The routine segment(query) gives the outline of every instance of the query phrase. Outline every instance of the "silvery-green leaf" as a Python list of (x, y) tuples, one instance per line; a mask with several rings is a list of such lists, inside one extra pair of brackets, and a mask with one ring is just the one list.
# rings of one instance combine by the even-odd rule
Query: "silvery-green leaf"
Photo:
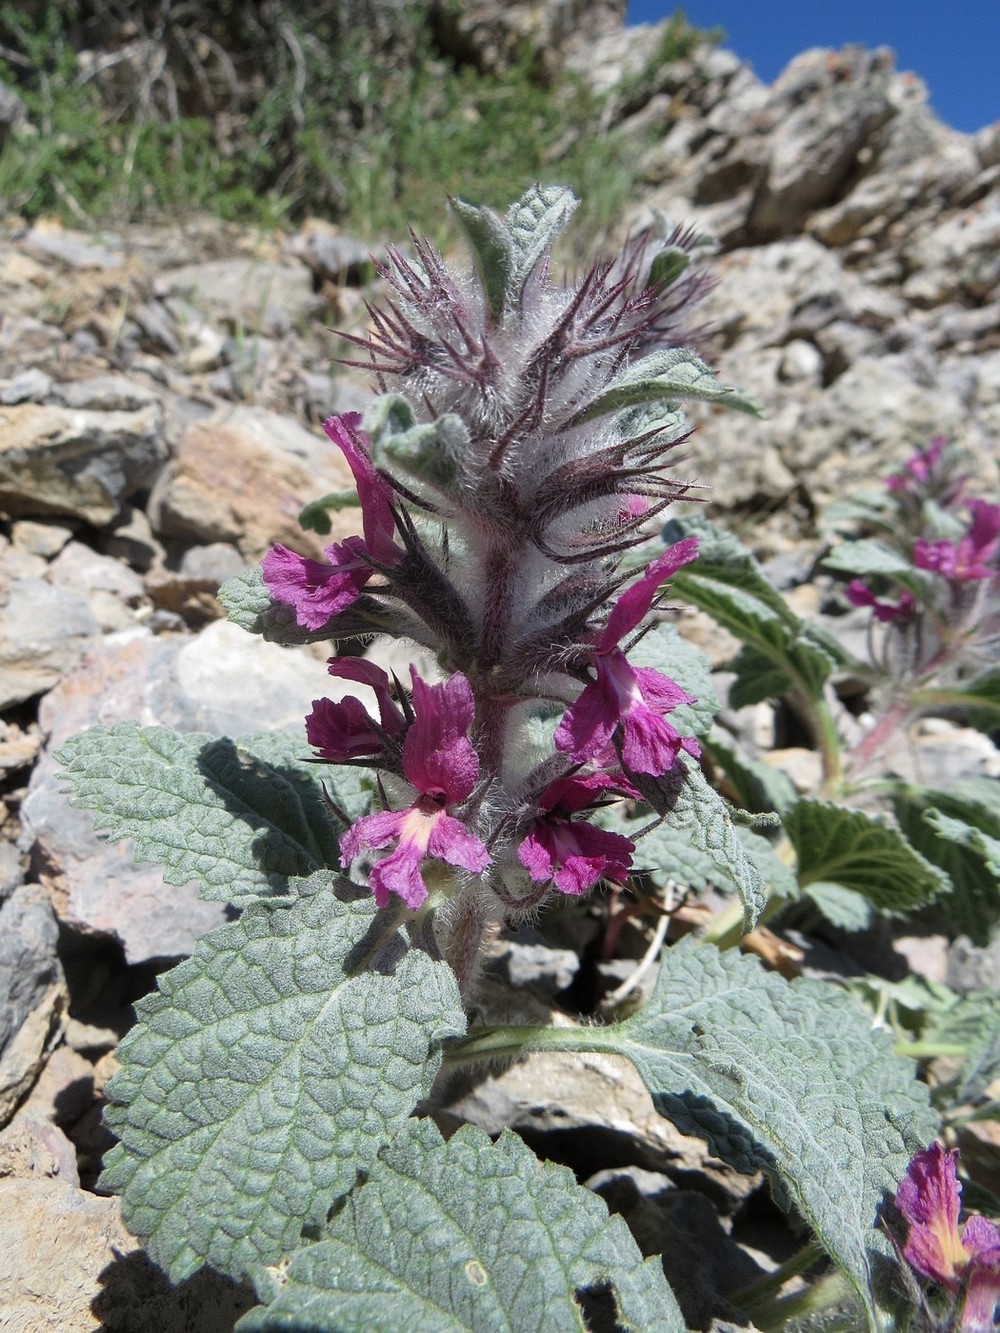
[(136, 1005), (139, 1021), (118, 1049), (121, 1068), (108, 1085), (107, 1122), (120, 1141), (107, 1157), (101, 1187), (123, 1194), (123, 1219), (175, 1283), (206, 1264), (237, 1278), (299, 1246), (304, 1228), (317, 1228), (428, 1092), (439, 1063), (441, 1041), (464, 1032), (465, 1021), (454, 975), (448, 966), (409, 944), (395, 917), (376, 908), (370, 895), (326, 873), (303, 884), (292, 904), (257, 901), (238, 920), (201, 938), (192, 957), (159, 978), (159, 991)]
[(305, 505), (299, 515), (299, 524), (305, 530), (311, 530), (326, 536), (331, 532), (330, 512), (338, 512), (347, 508), (360, 508), (360, 501), (356, 489), (348, 488), (335, 492), (329, 493)]
[(879, 1245), (874, 1220), (886, 1194), (892, 1195), (914, 1149), (924, 1146), (936, 1129), (924, 1087), (916, 1081), (911, 1064), (894, 1054), (892, 1036), (872, 1030), (866, 1015), (848, 995), (828, 985), (809, 981), (788, 982), (733, 951), (721, 952), (687, 939), (664, 951), (656, 986), (647, 1006), (620, 1024), (601, 1031), (599, 1045), (589, 1033), (587, 1049), (613, 1050), (633, 1061), (659, 1109), (684, 1131), (704, 1136), (712, 1152), (746, 1173), (762, 1167), (802, 1215), (866, 1301), (874, 1324), (869, 1287), (869, 1255)]
[(513, 261), (507, 296), (508, 303), (512, 308), (519, 298), (525, 282), (543, 257), (552, 247), (557, 237), (569, 221), (579, 202), (568, 188), (559, 186), (545, 186), (536, 183), (508, 209), (505, 220), (507, 231), (510, 238)]
[(703, 747), (716, 765), (724, 770), (730, 788), (735, 789), (735, 796), (741, 806), (751, 812), (784, 811), (797, 799), (795, 788), (790, 778), (780, 768), (760, 760), (749, 760), (731, 744), (716, 730), (702, 741)]
[(673, 348), (650, 354), (621, 372), (603, 392), (576, 415), (573, 422), (577, 425), (648, 402), (693, 398), (720, 404), (755, 415), (760, 413), (759, 405), (751, 398), (732, 386), (721, 384), (709, 366), (688, 349)]
[(494, 321), (499, 321), (503, 312), (505, 295), (508, 291), (515, 262), (508, 228), (492, 210), (476, 206), (457, 199), (451, 199), (451, 206), (471, 246), (479, 274)]
[(72, 803), (95, 811), (95, 826), (114, 840), (134, 838), (137, 859), (163, 865), (165, 882), (173, 885), (199, 880), (202, 898), (239, 904), (255, 897), (287, 894), (290, 880), (339, 863), (336, 831), (323, 799), (320, 781), (325, 778), (356, 818), (371, 802), (372, 783), (353, 769), (336, 770), (309, 763), (302, 737), (279, 731), (241, 740), (220, 739), (196, 733), (180, 735), (166, 729), (123, 722), (109, 728), (94, 727), (69, 738), (58, 754), (72, 789)]
[(839, 884), (820, 881), (808, 884), (802, 895), (815, 904), (825, 919), (839, 929), (850, 932), (867, 930), (875, 917), (874, 909), (868, 899), (859, 892)]
[(684, 1333), (685, 1322), (657, 1259), (644, 1260), (620, 1216), (610, 1216), (601, 1198), (577, 1184), (568, 1168), (540, 1162), (519, 1138), (506, 1129), (495, 1144), (479, 1129), (466, 1124), (446, 1144), (431, 1121), (411, 1121), (372, 1166), (364, 1183), (352, 1193), (316, 1244), (300, 1249), (286, 1269), (272, 1279), (267, 1307), (253, 1311), (238, 1324), (240, 1333), (307, 1327), (311, 1333), (524, 1333), (581, 1333), (587, 1292), (610, 1291), (616, 1305), (616, 1327), (643, 1333)]
[(912, 563), (886, 543), (873, 539), (861, 539), (842, 543), (822, 560), (824, 567), (831, 570), (861, 576), (884, 575), (905, 575), (913, 571)]

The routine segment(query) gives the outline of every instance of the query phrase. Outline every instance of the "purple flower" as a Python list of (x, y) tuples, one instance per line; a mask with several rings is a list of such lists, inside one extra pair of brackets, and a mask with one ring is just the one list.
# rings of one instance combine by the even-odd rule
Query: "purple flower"
[(352, 859), (364, 850), (382, 850), (395, 843), (394, 850), (373, 865), (370, 878), (377, 905), (385, 908), (393, 891), (412, 909), (418, 908), (429, 894), (420, 869), (425, 858), (434, 858), (474, 873), (484, 871), (490, 859), (486, 846), (448, 811), (465, 801), (475, 789), (479, 770), (478, 757), (467, 734), (474, 717), (474, 699), (466, 676), (457, 672), (442, 684), (428, 686), (411, 666), (413, 718), (402, 747), (402, 772), (414, 789), (414, 802), (404, 810), (380, 812), (360, 818), (341, 838), (342, 865), (346, 868)]
[(871, 607), (876, 618), (880, 623), (901, 622), (911, 619), (916, 611), (916, 599), (908, 590), (902, 593), (898, 602), (879, 600), (861, 579), (854, 579), (846, 587), (846, 595), (851, 604), (856, 607)]
[(989, 1333), (996, 1325), (993, 1314), (1000, 1297), (1000, 1232), (992, 1221), (974, 1216), (959, 1230), (961, 1190), (957, 1173), (957, 1149), (947, 1153), (936, 1141), (929, 1149), (915, 1154), (897, 1191), (895, 1205), (910, 1226), (902, 1255), (915, 1271), (953, 1292), (965, 1291), (960, 1328), (965, 1333)]
[(986, 501), (973, 499), (966, 503), (972, 514), (972, 523), (967, 534), (956, 543), (946, 540), (918, 539), (914, 546), (913, 563), (919, 568), (938, 572), (951, 581), (965, 582), (993, 578), (998, 572), (996, 559), (1000, 546), (1000, 506)]
[(385, 756), (385, 736), (395, 739), (405, 728), (405, 719), (392, 699), (389, 678), (381, 668), (360, 658), (335, 658), (330, 660), (328, 670), (332, 676), (356, 681), (370, 687), (375, 693), (379, 711), (379, 726), (375, 724), (361, 701), (349, 695), (338, 702), (325, 698), (313, 701), (313, 709), (306, 719), (307, 738), (318, 756), (335, 763), (367, 756)]
[(318, 630), (355, 602), (378, 565), (394, 566), (403, 554), (393, 541), (395, 526), (391, 502), (393, 490), (372, 464), (367, 438), (360, 430), (360, 414), (350, 413), (327, 419), (323, 427), (331, 440), (342, 450), (354, 477), (361, 506), (364, 538), (353, 536), (325, 548), (329, 565), (302, 556), (277, 543), (261, 562), (265, 581), (273, 598), (294, 608), (297, 622), (308, 630)]
[(680, 705), (695, 701), (671, 679), (653, 669), (632, 667), (618, 644), (646, 616), (662, 583), (684, 564), (696, 558), (698, 541), (692, 537), (676, 543), (648, 566), (644, 575), (627, 589), (617, 601), (592, 650), (596, 678), (588, 683), (575, 703), (567, 710), (554, 735), (556, 747), (578, 763), (593, 759), (603, 763), (613, 759), (612, 736), (620, 726), (622, 759), (628, 771), (662, 776), (673, 767), (681, 748), (696, 758), (701, 751), (694, 737), (682, 737), (663, 715)]
[[(594, 805), (596, 795), (610, 789), (623, 790), (623, 782), (607, 774), (595, 773), (583, 777), (575, 776), (558, 779), (545, 790), (539, 800), (540, 813), (531, 831), (517, 847), (518, 859), (536, 883), (552, 881), (561, 892), (577, 896), (593, 887), (601, 878), (623, 883), (628, 875), (635, 846), (629, 838), (593, 826), (583, 820), (572, 820), (571, 815)], [(625, 783), (630, 794), (637, 794)]]

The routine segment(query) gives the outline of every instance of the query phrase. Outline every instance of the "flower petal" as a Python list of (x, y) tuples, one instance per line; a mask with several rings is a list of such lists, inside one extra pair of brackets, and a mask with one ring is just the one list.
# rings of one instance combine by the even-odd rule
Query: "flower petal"
[(403, 746), (403, 768), (405, 776), (419, 791), (427, 795), (443, 796), (449, 805), (464, 801), (475, 788), (479, 770), (478, 756), (466, 733), (474, 717), (474, 700), (468, 680), (462, 673), (455, 673), (443, 683), (428, 686), (411, 666), (412, 696), (415, 719), (408, 731)]
[(395, 524), (391, 504), (393, 493), (391, 486), (376, 470), (371, 459), (369, 439), (360, 428), (362, 419), (359, 413), (346, 413), (339, 416), (333, 416), (324, 421), (324, 429), (329, 438), (341, 449), (354, 477), (362, 510), (363, 529), (366, 543), (373, 557), (384, 564), (396, 565), (402, 553), (394, 542)]
[(273, 598), (294, 608), (298, 625), (311, 630), (321, 630), (329, 621), (356, 601), (366, 583), (375, 572), (364, 558), (368, 551), (361, 537), (351, 537), (325, 548), (331, 563), (326, 564), (300, 555), (279, 544), (275, 545), (262, 560), (262, 568), (266, 585)]
[(612, 610), (607, 623), (596, 642), (597, 653), (604, 653), (615, 647), (627, 634), (637, 626), (649, 610), (657, 592), (664, 582), (683, 565), (698, 557), (698, 537), (689, 537), (675, 543), (648, 565), (643, 576), (624, 591)]

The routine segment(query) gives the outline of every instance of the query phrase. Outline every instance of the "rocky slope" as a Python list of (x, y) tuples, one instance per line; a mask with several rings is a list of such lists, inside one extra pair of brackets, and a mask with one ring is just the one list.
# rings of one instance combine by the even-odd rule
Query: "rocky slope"
[[(0, 1301), (18, 1328), (228, 1328), (241, 1297), (196, 1284), (169, 1298), (138, 1259), (111, 1261), (131, 1248), (110, 1202), (88, 1193), (104, 1143), (97, 1104), (133, 999), (221, 913), (99, 839), (61, 792), (54, 751), (78, 727), (126, 718), (219, 734), (298, 725), (312, 698), (329, 690), (322, 654), (290, 653), (249, 639), (220, 621), (215, 588), (278, 539), (303, 542), (295, 520), (302, 502), (350, 482), (318, 426), (328, 412), (363, 406), (368, 390), (332, 364), (341, 346), (329, 329), (362, 323), (369, 238), (346, 238), (318, 220), (292, 235), (263, 237), (210, 221), (93, 237), (8, 219), (0, 236), (0, 1123)], [(965, 445), (985, 496), (1000, 490), (1000, 123), (972, 138), (946, 128), (929, 112), (920, 80), (895, 71), (888, 51), (807, 51), (769, 88), (731, 53), (711, 50), (658, 71), (650, 96), (637, 105), (629, 74), (646, 62), (655, 33), (622, 29), (609, 5), (582, 41), (552, 39), (553, 54), (611, 93), (610, 118), (657, 132), (643, 163), (648, 188), (622, 224), (633, 231), (657, 208), (718, 236), (717, 286), (704, 305), (710, 360), (764, 404), (764, 421), (707, 412), (684, 465), (765, 557), (792, 551), (802, 580), (812, 563), (816, 509), (941, 432)], [(599, 1068), (567, 1071), (560, 1093), (593, 1163), (629, 1163), (663, 1181), (656, 1208), (735, 1282), (773, 1221), (751, 1184), (713, 1180), (704, 1161)], [(465, 1096), (462, 1114), (543, 1134), (516, 1073), (486, 1107)], [(503, 966), (523, 969), (542, 993), (566, 986), (576, 954), (512, 949)], [(654, 1207), (631, 1179), (599, 1182), (625, 1211)], [(466, 24), (463, 40), (508, 49), (486, 22)], [(722, 1311), (705, 1292), (689, 1297), (704, 1322)], [(731, 1244), (741, 1230), (757, 1237), (748, 1251)], [(71, 1236), (54, 1258), (46, 1236)], [(29, 1279), (40, 1270), (50, 1274), (43, 1293)]]

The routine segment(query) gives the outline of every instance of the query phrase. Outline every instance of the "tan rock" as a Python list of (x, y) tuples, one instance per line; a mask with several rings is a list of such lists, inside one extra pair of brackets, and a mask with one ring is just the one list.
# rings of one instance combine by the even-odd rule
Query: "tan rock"
[(174, 460), (155, 485), (148, 508), (155, 532), (162, 536), (235, 544), (247, 559), (258, 560), (276, 540), (308, 554), (318, 554), (324, 545), (359, 531), (359, 514), (351, 509), (331, 516), (335, 530), (324, 539), (302, 532), (297, 519), (303, 505), (323, 494), (352, 486), (353, 478), (339, 451), (326, 438), (321, 429), (309, 431), (290, 418), (258, 408), (240, 406), (190, 424), (181, 436)]
[(84, 1333), (101, 1325), (91, 1308), (102, 1271), (118, 1257), (136, 1250), (137, 1243), (120, 1222), (118, 1199), (96, 1197), (58, 1179), (0, 1179), (0, 1305), (5, 1333)]

